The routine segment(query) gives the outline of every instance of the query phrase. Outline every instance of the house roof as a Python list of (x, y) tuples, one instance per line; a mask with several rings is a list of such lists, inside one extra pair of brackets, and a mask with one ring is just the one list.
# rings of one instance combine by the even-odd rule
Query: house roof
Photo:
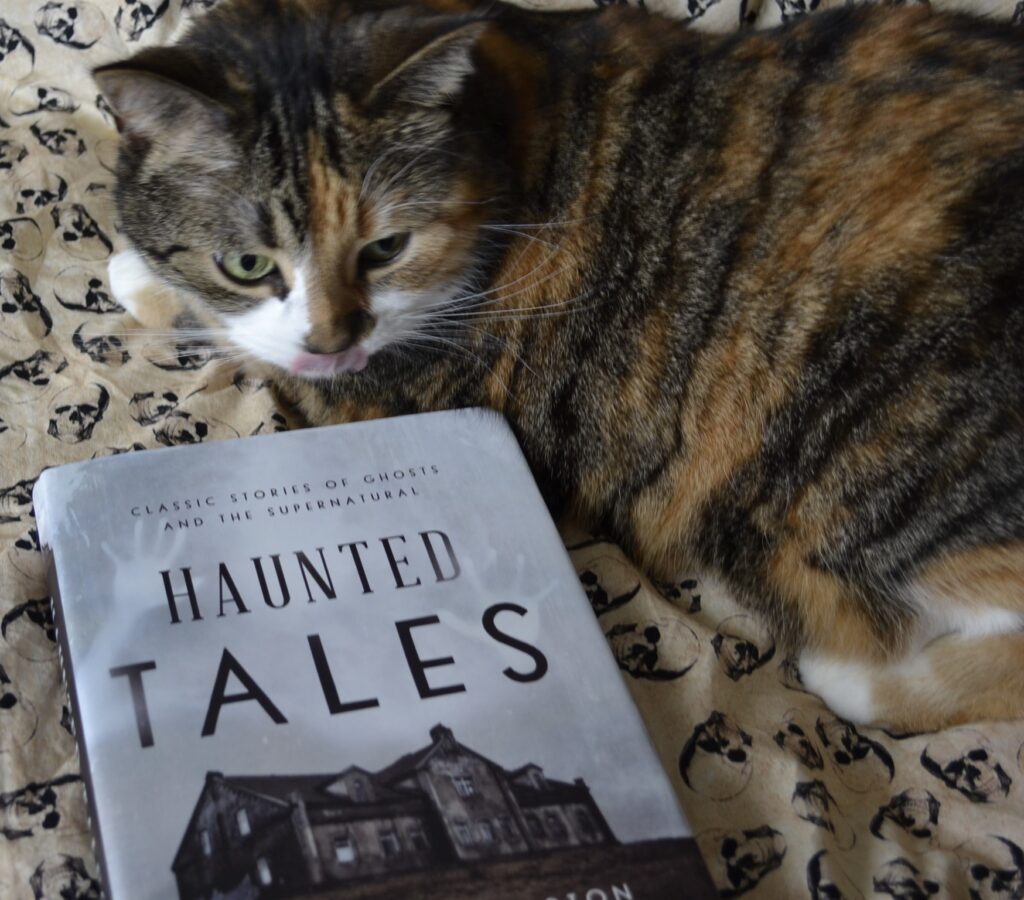
[(322, 775), (287, 775), (285, 776), (225, 776), (221, 779), (223, 784), (229, 787), (259, 795), (269, 800), (288, 804), (293, 794), (297, 794), (304, 800), (314, 799), (322, 794), (324, 787), (333, 781), (335, 777)]
[(455, 747), (464, 754), (477, 758), (489, 766), (499, 771), (508, 773), (502, 766), (456, 740), (450, 730), (440, 724), (431, 729), (432, 742), (424, 747), (404, 755), (390, 765), (376, 773), (376, 778), (383, 784), (395, 784), (422, 768), (435, 752), (439, 750), (445, 737), (450, 738)]
[(421, 749), (404, 755), (390, 765), (380, 770), (376, 776), (383, 784), (391, 784), (400, 781), (420, 768), (427, 760), (437, 747), (433, 743)]
[[(252, 793), (273, 801), (289, 804), (295, 794), (308, 806), (327, 804), (354, 807), (378, 805), (382, 802), (392, 802), (414, 799), (410, 792), (389, 787), (379, 781), (377, 776), (359, 767), (351, 766), (337, 773), (301, 776), (224, 776), (221, 781), (227, 787)], [(331, 792), (327, 789), (345, 775), (354, 771), (361, 773), (372, 783), (375, 796), (361, 800)]]
[(591, 799), (590, 791), (584, 784), (570, 783), (546, 778), (547, 787), (543, 790), (518, 782), (511, 782), (511, 789), (517, 801), (524, 808), (547, 805), (553, 803), (567, 802), (588, 803)]

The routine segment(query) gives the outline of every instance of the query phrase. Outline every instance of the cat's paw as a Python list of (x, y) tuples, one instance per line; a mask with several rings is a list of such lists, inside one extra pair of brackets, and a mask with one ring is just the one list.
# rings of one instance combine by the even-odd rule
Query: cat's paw
[(140, 255), (135, 250), (127, 250), (114, 255), (108, 263), (108, 280), (112, 295), (115, 301), (137, 320), (143, 319), (141, 312), (146, 295), (155, 289), (159, 289), (160, 285)]
[(809, 691), (817, 695), (839, 716), (857, 724), (871, 723), (876, 716), (872, 684), (875, 668), (864, 663), (805, 651), (800, 655), (798, 665), (802, 684)]

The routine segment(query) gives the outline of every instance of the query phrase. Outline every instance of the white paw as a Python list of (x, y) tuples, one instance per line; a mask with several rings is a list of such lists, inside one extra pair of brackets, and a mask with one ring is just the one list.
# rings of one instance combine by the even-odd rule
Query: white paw
[(876, 718), (876, 711), (872, 696), (871, 678), (877, 674), (877, 668), (869, 665), (804, 651), (799, 658), (800, 677), (806, 689), (818, 695), (839, 716), (856, 724), (868, 724)]
[(140, 255), (135, 250), (127, 250), (114, 255), (108, 263), (108, 280), (113, 299), (135, 318), (139, 318), (142, 296), (146, 291), (161, 286)]

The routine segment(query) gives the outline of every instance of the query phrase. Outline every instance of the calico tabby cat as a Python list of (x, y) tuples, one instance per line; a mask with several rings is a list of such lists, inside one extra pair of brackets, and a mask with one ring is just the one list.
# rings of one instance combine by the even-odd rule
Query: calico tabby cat
[(649, 571), (663, 577), (695, 565), (718, 574), (795, 649), (805, 684), (845, 717), (910, 730), (1024, 713), (1024, 43), (1008, 26), (920, 9), (849, 8), (820, 13), (772, 32), (715, 39), (629, 7), (544, 15), (493, 3), (344, 0), (228, 0), (196, 23), (179, 47), (149, 50), (95, 73), (122, 129), (118, 198), (124, 231), (135, 247), (111, 263), (111, 288), (130, 310), (157, 284), (178, 289), (211, 314), (226, 345), (275, 367), (279, 387), (313, 424), (473, 405), (487, 405), (508, 418), (550, 503), (613, 535)]

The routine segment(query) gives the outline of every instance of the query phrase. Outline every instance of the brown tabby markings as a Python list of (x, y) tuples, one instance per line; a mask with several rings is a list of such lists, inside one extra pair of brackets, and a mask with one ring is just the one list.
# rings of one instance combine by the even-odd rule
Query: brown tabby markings
[[(740, 329), (735, 329), (716, 344), (702, 351), (695, 363), (689, 390), (689, 401), (681, 412), (679, 426), (685, 452), (639, 500), (633, 512), (633, 528), (643, 538), (636, 550), (647, 566), (666, 575), (677, 565), (678, 549), (699, 525), (700, 512), (741, 465), (752, 460), (760, 444), (767, 410), (779, 401), (780, 386), (773, 384), (742, 345), (749, 341), (749, 335)], [(665, 343), (661, 335), (656, 343)]]
[(350, 234), (360, 229), (357, 188), (346, 181), (333, 167), (326, 163), (322, 144), (314, 132), (308, 135), (309, 229), (311, 252), (317, 276), (315, 282), (307, 286), (311, 329), (307, 345), (311, 351), (329, 353), (338, 349), (348, 337), (349, 317), (355, 310), (367, 308), (366, 298), (354, 276), (355, 263)]
[[(918, 578), (918, 584), (948, 602), (951, 607), (958, 607), (984, 598), (986, 603), (1007, 609), (1024, 610), (1024, 541), (1010, 545), (980, 548), (942, 558), (924, 568)], [(964, 581), (976, 586), (976, 595), (964, 597), (961, 586)]]

